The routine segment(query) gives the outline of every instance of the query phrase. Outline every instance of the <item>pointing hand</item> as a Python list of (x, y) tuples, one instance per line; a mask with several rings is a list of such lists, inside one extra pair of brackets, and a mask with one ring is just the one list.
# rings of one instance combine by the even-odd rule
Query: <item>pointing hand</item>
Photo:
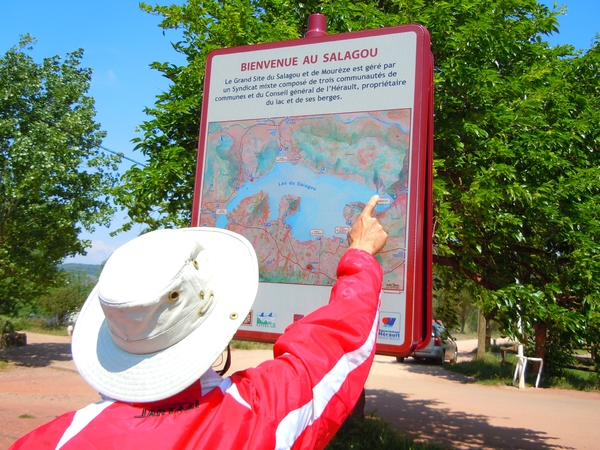
[(354, 248), (363, 250), (373, 255), (375, 255), (381, 251), (385, 245), (387, 238), (387, 234), (377, 219), (371, 216), (379, 200), (379, 196), (375, 195), (369, 201), (356, 222), (348, 233), (348, 239), (350, 244), (350, 248)]

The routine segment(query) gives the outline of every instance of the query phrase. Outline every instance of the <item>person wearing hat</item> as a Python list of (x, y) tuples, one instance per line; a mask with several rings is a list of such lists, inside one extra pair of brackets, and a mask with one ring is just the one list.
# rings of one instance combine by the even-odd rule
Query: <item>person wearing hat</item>
[(274, 345), (274, 359), (222, 379), (211, 367), (226, 347), (250, 310), (258, 289), (258, 266), (254, 249), (244, 237), (224, 229), (198, 228), (157, 230), (138, 237), (119, 248), (107, 261), (98, 283), (81, 310), (72, 339), (73, 358), (79, 372), (88, 383), (100, 392), (103, 400), (77, 411), (64, 414), (24, 436), (11, 449), (188, 449), (303, 449), (324, 448), (350, 413), (362, 393), (374, 356), (378, 325), (378, 312), (383, 273), (374, 256), (385, 246), (387, 235), (372, 213), (380, 198), (373, 196), (348, 234), (350, 245), (338, 264), (338, 279), (331, 292), (330, 302), (288, 327)]

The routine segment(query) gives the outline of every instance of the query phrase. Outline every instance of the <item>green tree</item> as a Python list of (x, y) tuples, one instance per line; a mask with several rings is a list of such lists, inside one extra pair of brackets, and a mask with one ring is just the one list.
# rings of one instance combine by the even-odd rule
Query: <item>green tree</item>
[(35, 41), (29, 36), (24, 36), (18, 45), (7, 51), (0, 59), (0, 312), (12, 314), (33, 303), (36, 298), (57, 282), (58, 274), (56, 267), (67, 256), (85, 253), (85, 249), (90, 243), (77, 238), (83, 227), (92, 232), (95, 224), (107, 224), (113, 212), (108, 196), (108, 190), (116, 181), (114, 175), (116, 158), (104, 155), (98, 147), (104, 134), (94, 120), (94, 101), (87, 94), (92, 70), (80, 67), (83, 50), (78, 50), (69, 54), (63, 59), (57, 56), (45, 59), (39, 65), (25, 52)]
[(470, 331), (475, 331), (476, 327), (471, 323), (476, 314), (476, 309), (473, 305), (473, 299), (477, 297), (479, 292), (482, 288), (477, 285), (467, 278), (458, 276), (451, 267), (438, 265), (434, 267), (433, 284), (433, 317), (438, 320), (442, 321), (448, 329), (459, 331), (463, 334), (468, 324), (470, 325)]
[[(553, 49), (524, 35), (513, 44), (528, 50), (516, 53), (517, 59), (510, 61), (490, 48), (484, 50), (485, 58), (492, 58), (485, 72), (449, 64), (438, 78), (438, 102), (435, 110), (442, 114), (436, 138), (436, 162), (438, 170), (436, 205), (439, 227), (435, 232), (439, 252), (434, 261), (451, 265), (492, 292), (482, 306), (488, 318), (500, 320), (504, 329), (530, 344), (537, 356), (544, 356), (546, 337), (552, 342), (569, 342), (570, 346), (554, 346), (547, 367), (550, 372), (559, 373), (561, 364), (568, 359), (571, 349), (592, 345), (598, 311), (600, 230), (597, 218), (600, 189), (598, 114), (598, 43), (585, 54), (577, 54), (567, 47)], [(472, 29), (467, 27), (461, 43), (473, 45)], [(458, 80), (446, 80), (446, 73), (456, 76)], [(465, 92), (457, 99), (456, 94), (461, 86)], [(467, 79), (474, 80), (473, 84), (460, 83)], [(448, 82), (452, 89), (440, 89)], [(475, 45), (483, 48), (484, 41)]]
[(57, 287), (53, 288), (46, 294), (41, 296), (38, 300), (38, 304), (44, 313), (55, 320), (57, 325), (64, 324), (69, 315), (79, 312), (87, 297), (94, 287), (94, 283), (89, 276), (79, 272), (73, 273), (62, 272), (62, 278), (63, 282)]
[(147, 223), (150, 228), (189, 225), (205, 59), (211, 49), (302, 37), (309, 14), (319, 12), (327, 16), (329, 34), (421, 22), (430, 30), (435, 64), (435, 219), (435, 263), (454, 268), (456, 276), (467, 278), (490, 291), (474, 305), (483, 309), (487, 318), (499, 321), (506, 331), (524, 340), (537, 338), (537, 354), (543, 354), (545, 339), (565, 334), (574, 346), (597, 346), (600, 281), (600, 193), (599, 42), (583, 54), (568, 46), (550, 47), (542, 37), (557, 31), (557, 11), (552, 11), (535, 0), (332, 0), (326, 1), (262, 0), (189, 1), (183, 5), (152, 7), (142, 3), (144, 11), (162, 16), (161, 28), (182, 30), (182, 38), (173, 48), (187, 57), (186, 66), (156, 63), (152, 65), (174, 83), (146, 112), (153, 118), (140, 126), (144, 134), (135, 142), (150, 162), (146, 168), (133, 168), (126, 174), (116, 198), (129, 212), (131, 223)]

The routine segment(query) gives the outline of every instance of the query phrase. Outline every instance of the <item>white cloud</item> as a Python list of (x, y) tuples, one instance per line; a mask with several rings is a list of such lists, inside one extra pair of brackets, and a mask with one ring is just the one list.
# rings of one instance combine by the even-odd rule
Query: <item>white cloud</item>
[(93, 235), (86, 233), (82, 233), (81, 238), (87, 239), (91, 239), (91, 247), (87, 248), (87, 255), (79, 255), (65, 259), (63, 263), (67, 264), (69, 263), (84, 264), (99, 265), (106, 261), (113, 252), (122, 245), (139, 235), (139, 230), (133, 230), (126, 233), (121, 233), (114, 237), (110, 236), (108, 230), (101, 228)]
[(100, 240), (93, 240), (91, 247), (87, 249), (87, 255), (78, 255), (64, 260), (64, 263), (93, 264), (102, 264), (122, 243), (117, 244), (117, 245)]

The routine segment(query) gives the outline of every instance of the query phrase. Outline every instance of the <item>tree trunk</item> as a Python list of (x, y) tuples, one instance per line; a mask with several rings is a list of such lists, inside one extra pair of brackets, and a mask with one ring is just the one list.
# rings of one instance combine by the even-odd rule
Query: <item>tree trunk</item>
[[(535, 324), (535, 357), (544, 360), (545, 358), (545, 347), (547, 332), (547, 327), (545, 322), (539, 322)], [(532, 368), (534, 373), (537, 373), (539, 366), (539, 362), (534, 362)]]
[(470, 308), (465, 304), (464, 299), (462, 304), (461, 302), (461, 311), (460, 315), (461, 319), (461, 333), (464, 333), (467, 320), (468, 320), (469, 312)]
[(479, 308), (478, 317), (478, 341), (477, 354), (477, 358), (483, 358), (486, 350), (486, 326), (487, 322), (484, 315), (482, 310)]

